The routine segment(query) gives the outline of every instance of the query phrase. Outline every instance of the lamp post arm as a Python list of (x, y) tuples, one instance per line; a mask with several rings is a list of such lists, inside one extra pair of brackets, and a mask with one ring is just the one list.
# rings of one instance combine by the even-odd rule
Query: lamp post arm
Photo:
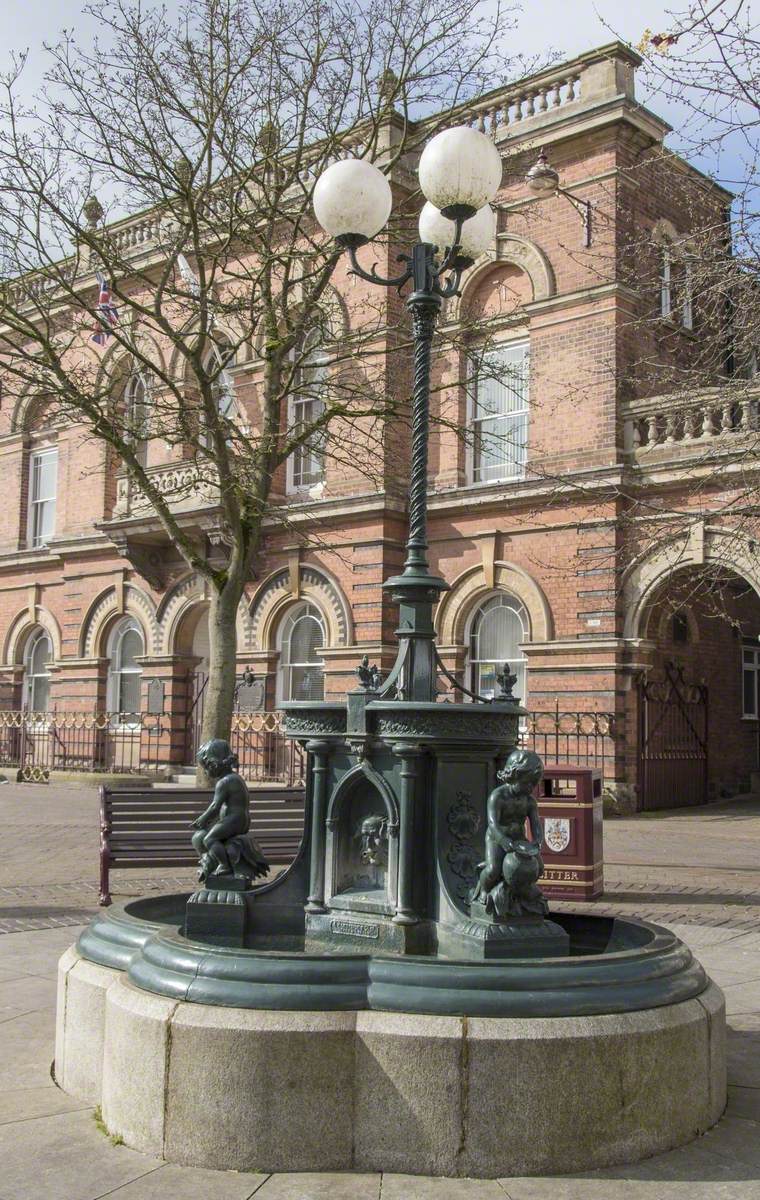
[(591, 201), (582, 198), (564, 188), (558, 186), (557, 193), (565, 197), (571, 204), (575, 210), (581, 217), (585, 235), (585, 245), (587, 249), (591, 246), (592, 238), (592, 208)]
[(434, 277), (438, 278), (445, 273), (453, 266), (455, 266), (457, 260), (460, 255), (460, 245), (462, 230), (465, 218), (461, 216), (457, 216), (454, 221), (455, 229), (451, 246), (445, 250), (444, 257), (439, 267), (433, 270)]
[(381, 276), (376, 272), (374, 263), (370, 271), (365, 270), (358, 261), (356, 254), (357, 246), (350, 244), (347, 247), (351, 264), (351, 273), (370, 283), (388, 287), (402, 287), (412, 276), (412, 262), (410, 256), (403, 254), (398, 255), (397, 261), (407, 263), (405, 271), (397, 276), (387, 279)]

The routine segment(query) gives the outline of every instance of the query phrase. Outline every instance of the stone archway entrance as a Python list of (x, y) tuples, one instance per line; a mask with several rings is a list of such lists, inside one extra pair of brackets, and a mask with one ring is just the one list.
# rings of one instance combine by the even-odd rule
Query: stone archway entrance
[(636, 742), (636, 783), (639, 807), (648, 810), (694, 805), (750, 791), (753, 773), (759, 769), (758, 742), (760, 731), (760, 597), (754, 583), (725, 563), (707, 561), (699, 565), (683, 565), (661, 575), (640, 602), (637, 649), (640, 671), (634, 691)]

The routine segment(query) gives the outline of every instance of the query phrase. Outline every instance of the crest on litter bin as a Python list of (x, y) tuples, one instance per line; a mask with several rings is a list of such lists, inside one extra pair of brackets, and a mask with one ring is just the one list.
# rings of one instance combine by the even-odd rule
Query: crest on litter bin
[(544, 819), (544, 843), (549, 850), (555, 853), (560, 853), (568, 848), (570, 841), (570, 818), (550, 817)]

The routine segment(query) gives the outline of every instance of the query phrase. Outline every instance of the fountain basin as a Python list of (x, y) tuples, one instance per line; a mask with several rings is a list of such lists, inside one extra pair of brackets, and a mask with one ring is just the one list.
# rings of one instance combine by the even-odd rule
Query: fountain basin
[(723, 997), (682, 942), (667, 930), (639, 921), (554, 915), (571, 937), (569, 958), (471, 962), (435, 957), (303, 952), (287, 928), (239, 949), (186, 940), (179, 931), (186, 895), (141, 899), (98, 915), (61, 962), (55, 1076), (64, 1090), (90, 1103), (100, 1103), (108, 1129), (136, 1148), (177, 1163), (244, 1170), (368, 1170), (486, 1178), (590, 1169), (636, 1160), (685, 1143), (714, 1124), (726, 1105)]

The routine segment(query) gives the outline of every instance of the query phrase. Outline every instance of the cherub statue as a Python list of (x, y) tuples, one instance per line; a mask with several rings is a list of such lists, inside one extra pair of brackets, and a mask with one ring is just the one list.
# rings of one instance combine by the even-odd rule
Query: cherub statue
[[(534, 792), (543, 775), (543, 762), (533, 751), (521, 749), (512, 752), (497, 777), (503, 783), (491, 792), (487, 802), (486, 859), (482, 865), (479, 880), (471, 896), (472, 903), (482, 905), (488, 915), (496, 919), (526, 915), (547, 916), (548, 905), (536, 882), (545, 869), (541, 858), (542, 828)], [(532, 841), (525, 838), (526, 819), (529, 826)]]
[(197, 831), (192, 837), (192, 844), (199, 856), (198, 878), (204, 882), (210, 877), (232, 876), (249, 882), (268, 873), (269, 865), (250, 832), (249, 792), (244, 781), (236, 772), (238, 760), (227, 741), (213, 738), (199, 748), (196, 759), (212, 779), (216, 779), (214, 795), (208, 807), (192, 824)]

